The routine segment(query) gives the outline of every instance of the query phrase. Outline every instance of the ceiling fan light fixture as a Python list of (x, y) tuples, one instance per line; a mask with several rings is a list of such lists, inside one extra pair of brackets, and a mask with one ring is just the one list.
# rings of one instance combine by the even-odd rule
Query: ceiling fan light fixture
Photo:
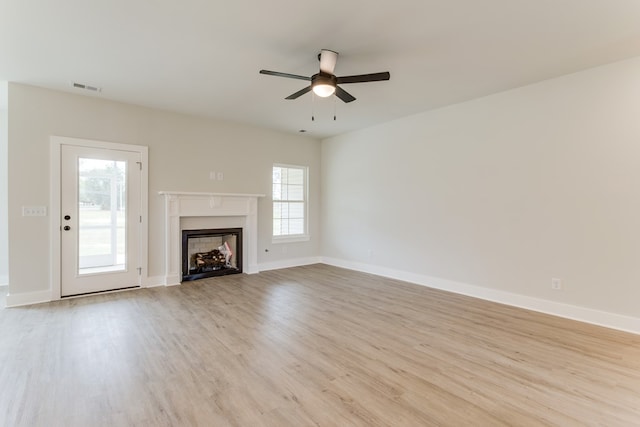
[(317, 96), (322, 97), (328, 97), (334, 94), (336, 90), (336, 78), (331, 75), (325, 75), (324, 73), (320, 73), (312, 77), (312, 82), (311, 86), (313, 91)]
[(328, 83), (318, 83), (320, 84), (315, 84), (312, 89), (315, 94), (320, 97), (328, 97), (334, 94), (336, 90), (334, 86)]

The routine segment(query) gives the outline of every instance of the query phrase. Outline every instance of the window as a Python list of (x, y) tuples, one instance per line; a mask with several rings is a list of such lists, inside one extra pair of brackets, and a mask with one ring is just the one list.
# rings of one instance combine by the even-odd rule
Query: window
[(273, 186), (272, 194), (273, 206), (273, 241), (282, 240), (290, 241), (295, 240), (308, 240), (307, 227), (307, 168), (301, 166), (279, 165), (274, 165), (272, 178)]

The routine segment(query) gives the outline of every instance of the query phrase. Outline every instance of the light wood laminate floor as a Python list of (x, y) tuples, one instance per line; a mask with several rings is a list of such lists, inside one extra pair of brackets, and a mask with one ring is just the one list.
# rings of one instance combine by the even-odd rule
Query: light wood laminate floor
[(0, 426), (382, 426), (640, 426), (640, 336), (620, 332), (369, 275), (322, 265), (314, 265), (251, 275), (236, 275), (187, 283), (178, 287), (149, 289), (101, 295), (0, 311)]

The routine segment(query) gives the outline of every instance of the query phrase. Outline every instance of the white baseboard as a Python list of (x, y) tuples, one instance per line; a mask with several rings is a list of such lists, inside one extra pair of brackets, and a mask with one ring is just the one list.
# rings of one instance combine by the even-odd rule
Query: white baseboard
[(6, 308), (15, 307), (28, 305), (49, 302), (52, 300), (51, 290), (43, 290), (45, 291), (40, 291), (21, 293), (14, 294), (8, 293), (6, 299)]
[(143, 287), (148, 288), (163, 286), (165, 286), (165, 276), (152, 276), (146, 278), (145, 282)]
[[(41, 303), (60, 300), (58, 298), (54, 299), (50, 290), (41, 291), (13, 294), (7, 294), (6, 301), (6, 307), (15, 307)], [(164, 276), (154, 276), (152, 277), (148, 277), (142, 287), (147, 288), (159, 286), (164, 286)]]
[(181, 279), (182, 279), (180, 275), (175, 274), (173, 275), (163, 276), (162, 279), (162, 284), (165, 286), (173, 286), (180, 285), (181, 283)]
[(295, 267), (320, 263), (322, 262), (322, 257), (306, 257), (304, 258), (295, 258), (277, 261), (264, 263), (259, 264), (259, 270), (262, 271), (277, 270), (279, 269)]
[(243, 273), (248, 274), (255, 274), (259, 273), (259, 265), (254, 263), (244, 267), (243, 269)]
[(362, 263), (328, 257), (323, 257), (322, 262), (329, 265), (368, 273), (442, 290), (500, 303), (552, 315), (636, 334), (640, 334), (640, 318), (633, 317), (542, 299), (474, 285), (423, 275)]

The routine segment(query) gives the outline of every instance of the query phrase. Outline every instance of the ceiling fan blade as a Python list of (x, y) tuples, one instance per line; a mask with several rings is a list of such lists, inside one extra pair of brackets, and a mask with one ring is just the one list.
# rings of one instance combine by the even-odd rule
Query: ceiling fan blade
[(297, 79), (308, 81), (310, 81), (311, 77), (304, 76), (286, 73), (272, 71), (266, 70), (260, 70), (259, 74), (262, 74), (281, 77)]
[(356, 100), (357, 99), (341, 88), (337, 86), (336, 87), (336, 93), (335, 91), (336, 96), (344, 102), (347, 103), (351, 102)]
[(320, 70), (325, 73), (332, 75), (334, 72), (338, 56), (338, 53), (327, 49), (322, 49), (320, 53)]
[(291, 100), (295, 99), (311, 91), (311, 86), (308, 86), (297, 92), (285, 98), (285, 99), (290, 100)]
[(381, 72), (379, 73), (366, 74), (341, 77), (337, 77), (337, 84), (353, 83), (370, 82), (377, 81), (390, 80), (390, 72)]

